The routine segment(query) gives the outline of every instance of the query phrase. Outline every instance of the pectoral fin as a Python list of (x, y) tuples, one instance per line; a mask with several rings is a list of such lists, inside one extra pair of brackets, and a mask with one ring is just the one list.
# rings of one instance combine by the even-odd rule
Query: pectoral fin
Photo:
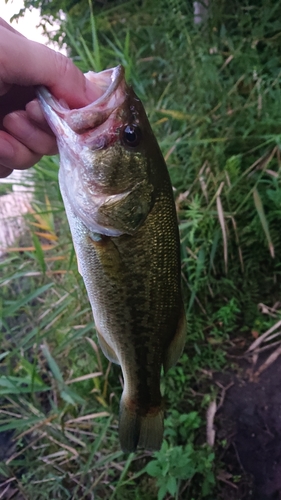
[(97, 331), (97, 335), (99, 343), (104, 355), (105, 355), (108, 360), (112, 362), (120, 365), (119, 359), (118, 358), (115, 352), (108, 344), (102, 335)]
[(177, 330), (170, 344), (165, 353), (164, 360), (163, 364), (165, 373), (173, 366), (175, 365), (182, 353), (185, 344), (186, 336), (186, 320), (184, 307), (182, 307), (182, 312), (179, 321)]

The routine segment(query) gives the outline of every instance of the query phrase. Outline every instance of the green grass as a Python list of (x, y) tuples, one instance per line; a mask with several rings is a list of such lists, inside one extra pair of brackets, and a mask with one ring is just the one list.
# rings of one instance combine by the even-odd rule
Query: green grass
[(118, 408), (121, 391), (120, 370), (106, 360), (98, 348), (91, 310), (77, 265), (57, 181), (58, 158), (44, 158), (34, 169), (35, 192), (34, 213), (28, 217), (30, 230), (21, 243), (25, 250), (10, 252), (0, 262), (1, 272), (0, 431), (13, 431), (15, 442), (7, 460), (0, 462), (0, 475), (7, 480), (14, 478), (11, 484), (26, 498), (83, 499), (182, 499), (219, 498), (220, 484), (216, 481), (217, 469), (221, 468), (216, 451), (205, 444), (205, 412), (217, 393), (208, 380), (208, 373), (223, 370), (227, 365), (226, 353), (238, 336), (250, 342), (252, 329), (261, 333), (275, 322), (260, 312), (258, 303), (272, 305), (279, 297), (281, 261), (280, 217), (281, 212), (280, 165), (280, 90), (279, 45), (281, 25), (276, 2), (261, 1), (259, 5), (235, 3), (233, 10), (224, 11), (223, 3), (213, 1), (213, 12), (207, 24), (194, 28), (191, 12), (182, 0), (129, 3), (94, 12), (96, 17), (89, 16), (88, 6), (78, 5), (64, 27), (75, 62), (85, 71), (124, 64), (128, 78), (143, 101), (167, 162), (175, 192), (181, 235), (182, 273), (188, 324), (188, 337), (185, 352), (179, 362), (161, 382), (166, 405), (165, 439), (161, 450), (154, 454), (140, 452), (127, 456), (120, 451), (118, 440)]

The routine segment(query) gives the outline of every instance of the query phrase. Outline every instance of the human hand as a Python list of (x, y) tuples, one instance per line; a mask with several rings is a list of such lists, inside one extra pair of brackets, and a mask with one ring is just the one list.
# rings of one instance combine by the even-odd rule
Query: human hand
[(44, 117), (36, 98), (35, 85), (45, 85), (56, 98), (63, 98), (71, 108), (77, 108), (85, 106), (96, 98), (95, 92), (89, 82), (71, 60), (41, 44), (29, 40), (20, 34), (0, 18), (0, 177), (6, 177), (15, 169), (25, 169), (33, 165), (44, 155), (49, 155), (57, 153), (57, 147), (55, 138)]

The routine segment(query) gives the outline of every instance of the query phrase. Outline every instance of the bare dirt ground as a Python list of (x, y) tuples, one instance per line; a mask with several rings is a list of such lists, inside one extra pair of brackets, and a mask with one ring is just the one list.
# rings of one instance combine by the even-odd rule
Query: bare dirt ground
[(246, 360), (240, 361), (237, 373), (231, 371), (216, 375), (216, 380), (226, 388), (233, 383), (226, 392), (223, 404), (217, 415), (215, 420), (217, 427), (217, 439), (224, 442), (221, 452), (224, 474), (222, 482), (222, 493), (221, 498), (225, 500), (281, 500), (281, 356), (259, 375), (255, 374), (268, 355), (268, 354), (261, 358), (254, 371)]

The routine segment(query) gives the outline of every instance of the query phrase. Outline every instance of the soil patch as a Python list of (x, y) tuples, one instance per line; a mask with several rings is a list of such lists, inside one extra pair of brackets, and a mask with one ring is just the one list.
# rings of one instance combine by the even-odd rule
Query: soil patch
[[(226, 392), (223, 404), (216, 417), (217, 429), (217, 439), (224, 440), (227, 444), (222, 453), (222, 459), (229, 474), (229, 487), (227, 487), (228, 478), (227, 473), (223, 480), (227, 491), (222, 493), (222, 498), (233, 499), (277, 500), (281, 498), (281, 358), (279, 358), (255, 379), (249, 364), (245, 365), (245, 361), (241, 362), (239, 373), (230, 372), (217, 375), (214, 379), (225, 387), (233, 382), (233, 384)], [(260, 363), (265, 360), (261, 358)]]

